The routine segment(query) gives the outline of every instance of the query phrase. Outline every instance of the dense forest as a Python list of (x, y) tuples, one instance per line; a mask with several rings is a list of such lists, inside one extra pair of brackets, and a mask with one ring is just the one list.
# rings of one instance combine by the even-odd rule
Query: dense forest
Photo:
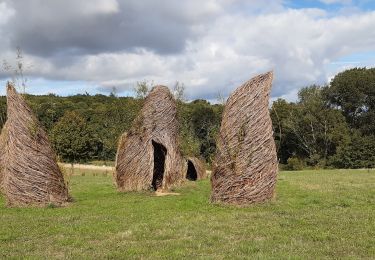
[[(291, 102), (281, 99), (276, 100), (270, 108), (279, 160), (285, 169), (300, 169), (306, 167), (360, 168), (375, 167), (375, 69), (357, 68), (338, 73), (327, 86), (311, 86), (303, 88), (299, 91), (297, 102)], [(135, 98), (131, 97), (118, 97), (113, 92), (110, 96), (84, 94), (66, 97), (60, 97), (52, 94), (41, 96), (25, 95), (28, 102), (47, 131), (60, 159), (69, 162), (82, 162), (96, 160), (113, 161), (115, 157), (118, 139), (123, 132), (129, 129), (133, 120), (142, 106), (144, 95), (139, 95)], [(199, 156), (211, 163), (215, 153), (215, 141), (220, 125), (221, 116), (223, 111), (223, 105), (210, 103), (204, 100), (197, 100), (187, 103), (178, 98), (178, 118), (180, 122), (180, 142), (184, 154)], [(0, 97), (0, 128), (6, 122), (6, 97)], [(147, 94), (147, 88), (140, 90)], [(139, 87), (147, 87), (142, 83)]]

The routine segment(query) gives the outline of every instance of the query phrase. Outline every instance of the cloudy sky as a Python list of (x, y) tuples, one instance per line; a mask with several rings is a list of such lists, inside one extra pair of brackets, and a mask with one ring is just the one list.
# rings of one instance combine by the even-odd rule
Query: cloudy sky
[[(240, 84), (258, 73), (274, 70), (275, 76), (272, 98), (282, 97), (294, 101), (299, 88), (312, 84), (325, 84), (336, 73), (350, 67), (375, 67), (375, 0), (308, 0), (304, 1), (282, 0), (204, 0), (92, 0), (88, 1), (66, 0), (0, 0), (0, 59), (15, 62), (15, 50), (18, 45), (24, 53), (25, 72), (28, 78), (28, 92), (34, 94), (55, 93), (61, 95), (80, 93), (109, 93), (115, 85), (120, 95), (129, 95), (137, 82), (145, 80), (159, 84), (171, 86), (177, 81), (185, 83), (187, 98), (192, 99), (201, 98), (214, 100), (220, 95), (227, 95)], [(1, 87), (9, 77), (9, 73), (2, 70), (0, 74)], [(4, 88), (0, 88), (0, 94), (4, 94)]]

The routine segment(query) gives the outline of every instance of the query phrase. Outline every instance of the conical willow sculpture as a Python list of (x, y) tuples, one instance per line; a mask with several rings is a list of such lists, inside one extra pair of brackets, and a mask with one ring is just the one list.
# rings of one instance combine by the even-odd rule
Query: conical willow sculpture
[(156, 86), (151, 91), (145, 100), (142, 108), (129, 131), (122, 136), (119, 143), (116, 161), (116, 181), (119, 191), (157, 190), (162, 191), (178, 185), (185, 180), (186, 170), (186, 164), (181, 154), (178, 140), (179, 128), (177, 117), (177, 109), (176, 102), (167, 87), (163, 86)]
[(63, 176), (56, 161), (56, 156), (49, 142), (48, 137), (22, 95), (18, 94), (16, 90), (12, 84), (7, 83), (7, 121), (1, 135), (3, 150), (1, 157), (1, 166), (3, 178), (2, 185), (8, 206), (44, 206), (52, 204), (57, 205), (61, 205), (65, 203), (69, 200), (68, 191)]

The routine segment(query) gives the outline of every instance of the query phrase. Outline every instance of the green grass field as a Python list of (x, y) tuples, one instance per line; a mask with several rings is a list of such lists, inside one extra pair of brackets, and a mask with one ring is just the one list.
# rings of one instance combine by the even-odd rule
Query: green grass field
[(266, 204), (242, 208), (213, 205), (209, 203), (210, 184), (208, 180), (187, 184), (176, 191), (182, 194), (178, 196), (155, 197), (152, 193), (119, 193), (115, 190), (111, 176), (86, 171), (85, 177), (80, 175), (70, 178), (70, 188), (75, 202), (64, 208), (5, 208), (4, 197), (0, 197), (0, 258), (88, 258), (92, 259), (105, 258), (141, 258), (145, 259), (164, 258), (172, 259), (185, 258), (219, 259), (230, 258), (285, 258), (302, 259), (343, 258), (375, 258), (375, 171), (370, 172), (358, 170), (329, 170), (321, 171), (283, 172), (279, 174), (276, 200)]

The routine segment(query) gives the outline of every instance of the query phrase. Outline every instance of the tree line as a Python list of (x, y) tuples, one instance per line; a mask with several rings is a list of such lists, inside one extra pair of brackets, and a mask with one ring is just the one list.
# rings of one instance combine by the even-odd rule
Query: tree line
[[(83, 94), (65, 97), (57, 96), (53, 94), (37, 96), (25, 94), (25, 98), (39, 120), (47, 132), (60, 160), (67, 162), (83, 162), (95, 160), (111, 161), (115, 159), (118, 140), (122, 133), (129, 130), (133, 121), (141, 109), (144, 98), (148, 91), (142, 88), (143, 83), (139, 83), (138, 90), (144, 93), (137, 93), (137, 97), (118, 97), (113, 93), (108, 96), (99, 94), (95, 95)], [(215, 149), (215, 137), (220, 124), (222, 105), (212, 105), (204, 100), (198, 100), (188, 103), (178, 99), (177, 104), (180, 126), (180, 142), (184, 154), (202, 157), (207, 161), (211, 162)], [(0, 129), (4, 125), (6, 118), (6, 97), (0, 97)], [(181, 95), (181, 91), (176, 94)]]
[(375, 164), (375, 69), (355, 68), (337, 74), (327, 86), (311, 86), (301, 89), (298, 94), (298, 99), (295, 103), (279, 99), (272, 104), (271, 112), (275, 137), (280, 163), (287, 164), (287, 168), (298, 169), (306, 166), (317, 167), (350, 168), (373, 168)]
[[(355, 68), (340, 73), (333, 78), (329, 85), (323, 86), (313, 85), (299, 90), (297, 102), (289, 102), (283, 99), (275, 100), (270, 109), (279, 161), (287, 169), (300, 169), (306, 167), (363, 168), (375, 166), (375, 69)], [(114, 161), (118, 140), (123, 132), (129, 130), (132, 122), (141, 108), (149, 87), (144, 81), (138, 85), (136, 97), (119, 97), (113, 92), (109, 96), (82, 94), (66, 97), (60, 97), (53, 94), (38, 96), (24, 94), (26, 99), (49, 135), (51, 141), (61, 160), (69, 162), (82, 162), (94, 160)], [(211, 164), (216, 150), (216, 139), (224, 106), (220, 104), (211, 104), (204, 100), (183, 101), (183, 85), (177, 83), (173, 91), (178, 101), (178, 118), (180, 122), (180, 142), (184, 154), (202, 157)], [(6, 122), (6, 97), (0, 97), (0, 128)]]

